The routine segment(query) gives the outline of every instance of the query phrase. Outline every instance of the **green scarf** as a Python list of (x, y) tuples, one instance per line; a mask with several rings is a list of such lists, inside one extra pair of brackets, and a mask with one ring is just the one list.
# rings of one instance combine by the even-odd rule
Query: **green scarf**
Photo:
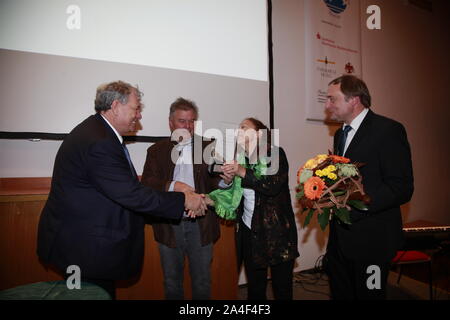
[[(236, 220), (236, 211), (241, 201), (243, 194), (244, 190), (241, 185), (242, 181), (242, 178), (238, 176), (235, 176), (231, 187), (227, 189), (216, 189), (207, 195), (214, 201), (215, 210), (218, 215), (222, 218), (226, 220)], [(254, 174), (257, 179), (260, 179), (262, 175), (265, 175), (267, 168), (267, 160), (264, 158), (260, 160), (255, 164), (250, 165), (246, 164), (244, 156), (238, 157), (238, 163), (244, 167), (253, 170)]]

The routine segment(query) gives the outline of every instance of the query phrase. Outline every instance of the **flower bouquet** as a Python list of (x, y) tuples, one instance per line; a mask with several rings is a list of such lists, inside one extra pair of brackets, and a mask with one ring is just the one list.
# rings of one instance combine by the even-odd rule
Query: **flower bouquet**
[(308, 225), (315, 211), (321, 230), (325, 230), (332, 215), (336, 217), (340, 223), (351, 224), (350, 211), (352, 207), (359, 210), (367, 210), (367, 205), (370, 201), (369, 197), (364, 193), (362, 182), (362, 177), (358, 168), (364, 164), (358, 163), (351, 163), (350, 159), (343, 157), (330, 154), (329, 155), (321, 154), (307, 161), (299, 170), (297, 174), (298, 181), (297, 192), (297, 196), (303, 209), (303, 213), (308, 212), (304, 224), (305, 228)]

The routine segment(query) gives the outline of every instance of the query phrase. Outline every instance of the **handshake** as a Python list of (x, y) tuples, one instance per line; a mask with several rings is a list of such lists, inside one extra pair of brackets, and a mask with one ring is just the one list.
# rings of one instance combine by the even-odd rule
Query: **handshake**
[[(185, 208), (188, 213), (188, 216), (192, 218), (205, 215), (207, 210), (207, 206), (214, 206), (214, 201), (210, 199), (208, 195), (195, 193), (195, 191), (190, 185), (176, 180), (173, 191), (178, 192), (183, 192), (185, 195)], [(246, 169), (240, 165), (235, 161), (230, 161), (221, 166), (222, 173), (220, 176), (227, 185), (231, 184), (235, 176), (245, 177), (246, 173)]]
[(214, 203), (207, 195), (195, 193), (195, 190), (190, 186), (182, 182), (176, 181), (174, 187), (174, 191), (179, 192), (183, 192), (185, 195), (185, 208), (190, 218), (193, 218), (205, 215), (207, 210), (207, 205), (213, 205)]

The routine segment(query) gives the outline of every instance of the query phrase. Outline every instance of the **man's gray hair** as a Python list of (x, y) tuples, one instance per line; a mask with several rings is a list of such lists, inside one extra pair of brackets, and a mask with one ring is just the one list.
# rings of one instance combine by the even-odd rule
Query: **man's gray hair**
[(169, 117), (173, 117), (172, 116), (177, 110), (190, 111), (192, 110), (194, 112), (196, 120), (198, 117), (198, 108), (194, 101), (179, 97), (178, 99), (171, 104), (170, 108)]
[(128, 98), (130, 94), (134, 91), (136, 94), (138, 99), (140, 100), (142, 95), (137, 86), (135, 87), (125, 82), (121, 81), (117, 81), (109, 83), (100, 85), (97, 89), (95, 103), (95, 108), (96, 112), (106, 111), (110, 109), (113, 101), (117, 100), (122, 104), (128, 103)]

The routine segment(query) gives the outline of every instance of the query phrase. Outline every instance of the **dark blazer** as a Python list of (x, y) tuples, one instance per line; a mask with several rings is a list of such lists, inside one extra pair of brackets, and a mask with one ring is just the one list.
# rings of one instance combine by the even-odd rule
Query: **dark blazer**
[[(142, 177), (142, 183), (156, 190), (163, 191), (167, 191), (173, 179), (175, 164), (170, 157), (175, 143), (168, 138), (157, 142), (148, 149)], [(172, 248), (176, 247), (175, 237), (172, 225), (180, 223), (180, 219), (175, 220), (169, 219), (151, 217), (146, 221), (152, 224), (155, 241)], [(205, 216), (196, 218), (200, 227), (201, 241), (202, 246), (216, 242), (220, 236), (220, 230), (219, 219), (214, 211), (209, 209)], [(202, 161), (202, 164), (193, 164), (195, 189), (196, 193), (206, 194), (218, 188), (220, 177), (212, 176), (208, 173), (208, 165)], [(212, 142), (202, 141), (202, 160), (204, 149)], [(192, 150), (196, 150), (195, 143), (198, 139), (194, 139), (194, 146)], [(202, 139), (200, 136), (196, 138)]]
[(68, 265), (78, 265), (81, 270), (81, 276), (86, 278), (119, 280), (130, 278), (139, 272), (142, 264), (144, 241), (144, 218), (137, 213), (142, 213), (173, 218), (180, 218), (184, 208), (184, 193), (162, 193), (143, 186), (133, 175), (122, 146), (114, 132), (100, 115), (97, 114), (89, 117), (76, 127), (65, 139), (56, 156), (50, 193), (40, 218), (38, 233), (38, 245), (37, 252), (42, 261), (54, 265), (65, 274)]
[[(254, 171), (248, 168), (246, 170), (246, 174), (242, 181), (241, 187), (255, 190), (255, 204), (251, 227), (252, 235), (252, 259), (255, 264), (261, 267), (266, 267), (274, 265), (294, 259), (299, 256), (297, 230), (291, 199), (288, 180), (289, 176), (289, 167), (286, 155), (282, 148), (277, 148), (279, 156), (279, 168), (275, 175), (263, 175), (259, 180), (255, 175)], [(238, 209), (238, 224), (236, 237), (238, 268), (243, 261), (242, 248), (242, 229), (239, 224), (243, 224), (242, 219), (244, 198), (242, 198), (241, 203)]]
[[(406, 132), (402, 124), (391, 119), (375, 114), (370, 109), (351, 142), (345, 154), (351, 161), (365, 163), (360, 169), (362, 175), (365, 192), (370, 196), (371, 200), (368, 212), (363, 212), (355, 210), (351, 211), (352, 226), (338, 224), (335, 220), (331, 225), (330, 231), (329, 246), (339, 245), (341, 249), (348, 258), (353, 259), (383, 261), (390, 261), (403, 243), (402, 230), (402, 221), (400, 207), (411, 199), (414, 190), (411, 154)], [(339, 129), (336, 133), (334, 139), (335, 152), (343, 129)]]

